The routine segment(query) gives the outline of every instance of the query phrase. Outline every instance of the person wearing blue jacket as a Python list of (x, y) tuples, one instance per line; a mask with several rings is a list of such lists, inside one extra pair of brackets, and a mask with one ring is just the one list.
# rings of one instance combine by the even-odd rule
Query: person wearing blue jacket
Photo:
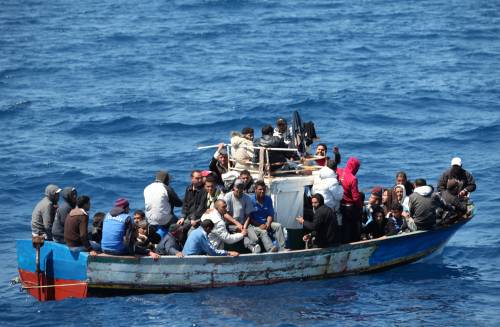
[(229, 251), (217, 249), (212, 245), (208, 239), (208, 235), (212, 231), (214, 227), (214, 223), (209, 219), (202, 222), (200, 227), (197, 228), (189, 234), (187, 240), (185, 244), (182, 252), (184, 256), (197, 255), (222, 256), (237, 256), (240, 254), (235, 251)]

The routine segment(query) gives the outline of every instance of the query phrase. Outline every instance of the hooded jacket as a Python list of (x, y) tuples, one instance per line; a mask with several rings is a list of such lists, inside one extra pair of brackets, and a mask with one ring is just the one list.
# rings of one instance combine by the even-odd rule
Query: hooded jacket
[(233, 132), (231, 138), (231, 153), (232, 157), (236, 160), (235, 168), (242, 168), (246, 169), (251, 168), (251, 164), (247, 163), (252, 161), (254, 156), (253, 142), (247, 139), (241, 134), (237, 132)]
[(74, 190), (76, 192), (75, 188), (71, 187), (64, 187), (60, 193), (60, 195), (63, 200), (61, 204), (58, 207), (55, 214), (54, 222), (52, 228), (52, 233), (54, 240), (59, 243), (65, 243), (64, 236), (64, 230), (65, 222), (66, 218), (72, 209), (75, 208), (76, 203), (73, 203), (72, 194)]
[[(409, 210), (409, 205), (408, 207), (409, 200), (409, 196), (405, 195), (407, 194), (405, 185), (399, 184), (394, 186), (393, 191), (392, 200), (393, 198), (393, 204), (399, 203), (400, 204), (403, 206), (403, 211), (408, 212)], [(403, 196), (400, 202), (397, 199), (396, 192), (396, 188), (402, 188), (403, 190)]]
[(225, 222), (220, 213), (216, 209), (212, 209), (211, 211), (206, 213), (201, 217), (201, 221), (209, 219), (214, 223), (214, 227), (212, 231), (208, 236), (210, 242), (214, 248), (222, 250), (224, 247), (224, 243), (229, 244), (233, 244), (243, 239), (244, 237), (242, 233), (230, 234), (227, 229)]
[(340, 185), (337, 178), (337, 174), (331, 169), (325, 166), (320, 169), (318, 176), (314, 180), (312, 191), (314, 194), (318, 193), (322, 195), (324, 199), (325, 205), (337, 212), (339, 211), (340, 203), (343, 197), (344, 191), (342, 185)]
[(55, 201), (55, 195), (60, 189), (57, 185), (51, 184), (46, 187), (45, 191), (45, 195), (43, 199), (38, 202), (34, 209), (32, 213), (32, 217), (31, 226), (33, 235), (45, 235), (47, 240), (52, 240), (52, 226), (56, 210), (54, 206), (58, 204)]
[(356, 175), (361, 165), (359, 160), (354, 157), (350, 157), (348, 160), (345, 168), (338, 168), (337, 170), (338, 178), (342, 186), (344, 191), (343, 195), (342, 204), (355, 205), (361, 207), (363, 205), (361, 196), (359, 192), (358, 185), (358, 181)]
[(440, 203), (439, 199), (435, 196), (433, 186), (426, 185), (415, 188), (413, 193), (409, 196), (409, 211), (410, 215), (413, 219), (418, 229), (418, 230), (422, 230), (431, 229), (436, 223), (436, 210), (440, 207)]
[(88, 252), (92, 249), (90, 245), (88, 234), (88, 222), (89, 218), (87, 212), (80, 208), (76, 208), (71, 210), (67, 216), (66, 221), (64, 227), (64, 239), (66, 244), (70, 247), (84, 247)]

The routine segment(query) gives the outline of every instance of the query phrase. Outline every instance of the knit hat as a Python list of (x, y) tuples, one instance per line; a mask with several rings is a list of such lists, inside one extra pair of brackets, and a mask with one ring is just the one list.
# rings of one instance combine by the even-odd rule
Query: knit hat
[(120, 198), (116, 200), (114, 204), (116, 208), (117, 207), (125, 208), (129, 206), (129, 203), (127, 199), (123, 198)]
[(381, 197), (382, 195), (382, 188), (378, 186), (377, 186), (372, 189), (371, 194), (377, 196), (377, 197)]
[(201, 173), (202, 177), (207, 177), (213, 173), (209, 170), (203, 170)]
[(169, 180), (169, 175), (167, 171), (161, 170), (157, 172), (156, 177), (156, 181), (163, 182), (161, 183), (167, 184)]
[(461, 158), (457, 157), (454, 157), (451, 161), (451, 165), (454, 166), (454, 165), (458, 166), (462, 166), (462, 163)]
[(254, 129), (250, 127), (246, 127), (242, 129), (241, 133), (244, 134), (254, 134)]

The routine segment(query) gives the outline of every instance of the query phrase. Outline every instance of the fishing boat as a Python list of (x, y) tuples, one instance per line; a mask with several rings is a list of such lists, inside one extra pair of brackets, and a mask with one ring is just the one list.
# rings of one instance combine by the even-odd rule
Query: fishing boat
[(67, 246), (53, 242), (47, 242), (40, 248), (37, 268), (37, 256), (31, 240), (16, 240), (19, 274), (22, 285), (32, 296), (41, 301), (71, 298), (84, 298), (96, 295), (130, 292), (166, 292), (237, 286), (268, 284), (287, 281), (328, 278), (377, 271), (416, 261), (442, 249), (455, 232), (471, 219), (468, 219), (446, 227), (428, 231), (419, 231), (342, 245), (330, 248), (318, 248), (275, 253), (243, 254), (238, 257), (191, 256), (182, 258), (171, 256), (163, 256), (156, 261), (149, 257), (99, 255), (91, 256), (86, 252), (71, 252)]
[[(95, 295), (129, 292), (166, 292), (235, 286), (258, 285), (289, 281), (328, 278), (375, 271), (413, 262), (423, 258), (443, 248), (456, 231), (468, 222), (470, 218), (462, 220), (452, 225), (427, 231), (417, 231), (325, 248), (305, 249), (302, 241), (303, 229), (295, 218), (304, 214), (304, 189), (313, 185), (317, 171), (312, 167), (298, 167), (282, 172), (271, 173), (268, 151), (295, 151), (301, 147), (305, 148), (303, 138), (299, 137), (299, 144), (293, 149), (253, 148), (260, 152), (260, 161), (256, 170), (252, 172), (253, 177), (265, 181), (275, 209), (275, 220), (283, 226), (287, 233), (288, 244), (292, 251), (272, 253), (246, 254), (234, 257), (190, 256), (186, 257), (164, 256), (155, 261), (152, 257), (118, 256), (102, 254), (91, 256), (86, 252), (72, 252), (66, 245), (53, 242), (44, 242), (43, 238), (16, 241), (19, 276), (22, 287), (39, 301), (84, 298)], [(300, 118), (295, 118), (294, 125), (301, 126)]]

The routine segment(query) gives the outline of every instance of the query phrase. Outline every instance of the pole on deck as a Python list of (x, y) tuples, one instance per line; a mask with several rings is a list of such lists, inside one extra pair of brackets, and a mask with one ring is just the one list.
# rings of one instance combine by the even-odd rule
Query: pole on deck
[(42, 302), (42, 296), (41, 292), (42, 292), (41, 283), (41, 279), (40, 258), (40, 249), (44, 244), (44, 236), (33, 236), (32, 239), (32, 244), (36, 251), (36, 273), (37, 277), (38, 295), (38, 300)]

